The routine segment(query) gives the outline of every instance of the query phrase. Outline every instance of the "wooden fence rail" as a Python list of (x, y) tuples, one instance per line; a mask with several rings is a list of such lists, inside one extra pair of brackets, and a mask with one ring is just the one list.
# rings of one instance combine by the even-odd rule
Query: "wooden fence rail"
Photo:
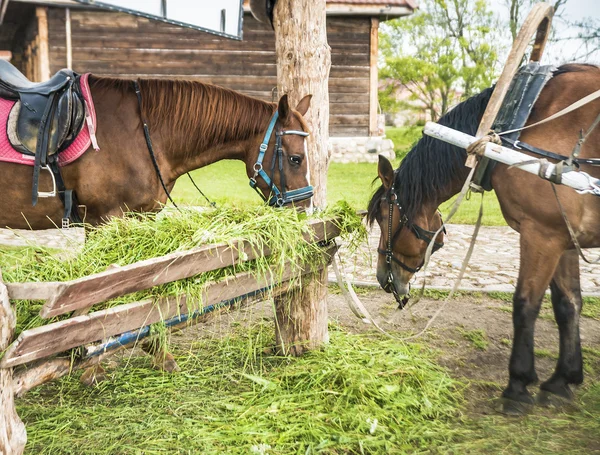
[[(249, 261), (272, 254), (268, 247), (254, 247), (247, 241), (241, 240), (228, 243), (213, 244), (142, 261), (121, 267), (115, 266), (102, 272), (67, 282), (33, 282), (0, 284), (0, 453), (19, 454), (24, 446), (25, 430), (14, 409), (14, 398), (37, 386), (68, 374), (77, 369), (91, 367), (96, 368), (104, 358), (148, 335), (150, 325), (162, 321), (170, 328), (180, 328), (203, 320), (236, 304), (244, 305), (265, 295), (277, 297), (276, 306), (285, 306), (287, 293), (302, 282), (302, 277), (315, 275), (315, 266), (289, 260), (279, 275), (268, 272), (261, 276), (248, 272), (205, 285), (200, 297), (195, 299), (185, 295), (138, 301), (88, 313), (93, 306), (116, 297)], [(15, 300), (46, 300), (40, 313), (44, 319), (71, 313), (71, 317), (22, 332), (16, 340), (12, 340), (14, 324), (9, 298)], [(302, 312), (277, 307), (276, 326), (307, 326), (306, 331), (289, 337), (279, 334), (275, 341), (282, 351), (298, 343), (303, 344), (311, 339), (311, 321), (300, 320)], [(303, 237), (306, 242), (325, 244), (320, 248), (324, 257), (321, 267), (325, 267), (337, 247), (326, 242), (341, 234), (337, 222), (329, 221), (311, 221)], [(73, 358), (57, 355), (81, 346), (86, 347)]]

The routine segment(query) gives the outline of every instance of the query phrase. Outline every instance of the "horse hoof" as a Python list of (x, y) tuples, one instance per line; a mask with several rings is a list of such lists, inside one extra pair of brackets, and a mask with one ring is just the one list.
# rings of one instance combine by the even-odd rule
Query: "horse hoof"
[(153, 368), (162, 371), (170, 373), (177, 372), (181, 370), (174, 358), (172, 354), (166, 353), (158, 359), (155, 358), (153, 362)]
[(525, 415), (529, 413), (533, 410), (534, 405), (531, 403), (523, 402), (503, 397), (498, 400), (498, 403), (496, 407), (496, 411), (502, 414), (509, 416), (521, 416)]
[(536, 396), (536, 404), (545, 407), (549, 407), (561, 409), (574, 407), (574, 396), (571, 390), (567, 389), (569, 393), (565, 395), (561, 394), (554, 393), (546, 390), (541, 390)]
[(80, 378), (80, 382), (88, 387), (97, 386), (98, 384), (107, 380), (107, 376), (106, 372), (102, 366), (98, 365), (86, 369)]

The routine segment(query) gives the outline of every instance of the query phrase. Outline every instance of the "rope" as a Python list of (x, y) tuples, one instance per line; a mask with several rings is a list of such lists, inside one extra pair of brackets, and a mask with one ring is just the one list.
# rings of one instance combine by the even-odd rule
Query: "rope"
[(552, 188), (562, 216), (568, 229), (569, 233), (579, 255), (585, 262), (592, 265), (596, 264), (600, 262), (600, 256), (592, 260), (588, 259), (584, 254), (580, 245), (576, 237), (576, 235), (572, 226), (568, 219), (563, 207), (559, 199), (555, 184), (551, 181)]
[(490, 131), (488, 134), (478, 139), (467, 147), (467, 155), (475, 155), (480, 158), (484, 156), (486, 147), (488, 143), (493, 143), (498, 145), (502, 145), (502, 142), (499, 136), (494, 131)]
[[(346, 279), (345, 284), (337, 264), (336, 257), (333, 258), (332, 264), (338, 284), (352, 312), (360, 319), (368, 323), (372, 323), (377, 330), (388, 337), (400, 341), (406, 341), (418, 338), (426, 332), (445, 308), (457, 289), (461, 281), (472, 254), (477, 236), (480, 229), (483, 213), (483, 192), (481, 202), (478, 218), (469, 249), (463, 262), (461, 270), (453, 288), (442, 304), (426, 324), (424, 328), (416, 334), (406, 337), (399, 337), (392, 335), (379, 326), (362, 303), (354, 291), (351, 283)], [(445, 224), (454, 216), (468, 192), (475, 168), (472, 168), (464, 183), (460, 193), (453, 205), (448, 215), (436, 232), (428, 246), (426, 251), (424, 263), (422, 270), (425, 271), (428, 265), (436, 238), (443, 229)], [(406, 308), (410, 310), (410, 308), (420, 301), (424, 293), (426, 282), (425, 277), (422, 286), (416, 299)]]

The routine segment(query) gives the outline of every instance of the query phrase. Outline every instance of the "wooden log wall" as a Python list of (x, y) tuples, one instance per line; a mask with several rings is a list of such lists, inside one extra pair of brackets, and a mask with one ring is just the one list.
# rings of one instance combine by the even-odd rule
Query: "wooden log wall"
[[(178, 77), (198, 80), (223, 86), (269, 101), (276, 101), (276, 61), (274, 33), (269, 27), (256, 21), (251, 15), (246, 14), (244, 18), (243, 42), (226, 39), (202, 32), (121, 13), (72, 9), (71, 14), (72, 55), (74, 71), (104, 75), (130, 77)], [(335, 136), (369, 136), (370, 90), (370, 59), (371, 17), (340, 17), (328, 16), (327, 21), (328, 42), (331, 47), (332, 63), (329, 83), (330, 99), (330, 135)], [(55, 72), (67, 65), (65, 11), (61, 8), (48, 8), (48, 17), (50, 48), (50, 71)]]

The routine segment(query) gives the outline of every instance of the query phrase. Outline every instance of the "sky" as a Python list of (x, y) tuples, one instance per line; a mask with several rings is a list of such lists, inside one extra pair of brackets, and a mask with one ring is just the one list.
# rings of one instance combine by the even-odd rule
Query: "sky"
[[(577, 40), (570, 40), (549, 43), (545, 49), (543, 63), (558, 64), (573, 61), (574, 57), (579, 56), (584, 52), (581, 41)], [(563, 15), (567, 20), (572, 21), (593, 18), (600, 20), (600, 0), (568, 0), (566, 4), (562, 7)], [(565, 20), (558, 17), (554, 17), (552, 25), (555, 35), (560, 38), (577, 35), (577, 30), (568, 27)], [(508, 10), (503, 0), (491, 0), (493, 9), (508, 18)], [(586, 62), (600, 64), (600, 51), (586, 58)]]
[[(213, 1), (205, 0), (192, 2), (188, 0), (167, 0), (166, 4), (167, 18), (173, 20), (199, 26), (210, 30), (221, 31), (222, 10), (225, 10), (225, 27), (224, 32), (237, 37), (238, 33), (241, 6), (239, 0), (219, 0)], [(143, 12), (161, 17), (161, 0), (98, 0), (104, 3)]]

